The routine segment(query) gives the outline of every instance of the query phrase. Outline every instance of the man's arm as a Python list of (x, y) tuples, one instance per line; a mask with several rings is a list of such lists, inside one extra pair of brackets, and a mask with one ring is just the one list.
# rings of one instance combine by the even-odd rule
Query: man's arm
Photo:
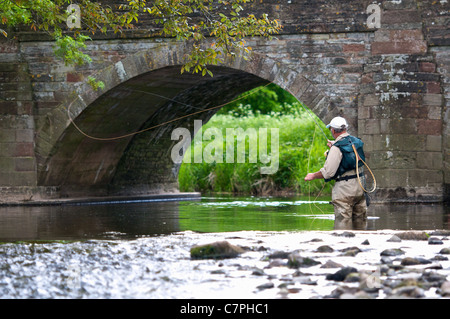
[(324, 178), (322, 172), (320, 171), (313, 173), (308, 173), (305, 178), (305, 181), (311, 181), (317, 179), (322, 179)]
[(338, 147), (331, 147), (323, 168), (321, 168), (318, 172), (312, 173), (308, 173), (305, 177), (305, 181), (311, 181), (316, 179), (327, 178), (332, 178), (336, 173), (340, 163), (342, 159), (342, 154)]

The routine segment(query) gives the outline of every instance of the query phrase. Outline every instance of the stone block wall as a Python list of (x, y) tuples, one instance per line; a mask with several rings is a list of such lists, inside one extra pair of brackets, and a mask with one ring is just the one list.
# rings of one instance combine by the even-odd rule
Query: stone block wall
[[(442, 5), (425, 1), (406, 1), (394, 2), (384, 1), (380, 29), (374, 32), (374, 40), (371, 46), (371, 57), (364, 67), (365, 83), (358, 100), (359, 133), (367, 142), (368, 150), (371, 154), (370, 160), (373, 168), (377, 173), (378, 181), (381, 189), (377, 192), (377, 199), (382, 200), (398, 198), (405, 200), (434, 201), (442, 199), (445, 171), (443, 154), (445, 154), (443, 128), (448, 120), (444, 119), (442, 86), (444, 75), (438, 68), (436, 54), (429, 48), (432, 43), (444, 43), (438, 40), (439, 34), (436, 30), (443, 27), (441, 23), (432, 28), (422, 28), (424, 15), (438, 17), (444, 8)], [(430, 19), (426, 19), (428, 25), (434, 25)]]
[(437, 149), (437, 144), (440, 138), (441, 141), (443, 156), (444, 182), (444, 195), (447, 200), (450, 201), (450, 50), (446, 47), (433, 47), (431, 51), (435, 58), (436, 64), (436, 71), (443, 77), (440, 83), (440, 92), (437, 91), (438, 85), (436, 85), (435, 97), (434, 98), (436, 104), (441, 97), (443, 106), (442, 109), (442, 134), (439, 136), (435, 136), (434, 141), (429, 142), (436, 145), (435, 149)]
[[(325, 122), (335, 115), (345, 116), (350, 122), (351, 132), (365, 140), (368, 161), (378, 180), (377, 199), (390, 201), (403, 200), (435, 201), (450, 198), (450, 102), (449, 5), (447, 1), (419, 0), (381, 1), (381, 29), (368, 29), (366, 8), (373, 1), (307, 0), (263, 0), (248, 5), (255, 14), (267, 13), (280, 20), (285, 27), (282, 34), (271, 40), (255, 38), (248, 41), (256, 53), (255, 61), (247, 63), (240, 60), (228, 63), (224, 66), (237, 69), (236, 74), (245, 71), (281, 85), (309, 107)], [(104, 186), (114, 179), (114, 187), (127, 187), (127, 176), (173, 185), (173, 167), (156, 159), (167, 155), (167, 143), (154, 144), (154, 152), (139, 151), (149, 144), (146, 137), (107, 144), (84, 140), (70, 124), (66, 110), (71, 105), (71, 116), (89, 133), (95, 136), (110, 136), (129, 132), (148, 125), (157, 108), (168, 110), (164, 115), (174, 116), (169, 105), (140, 94), (128, 94), (130, 89), (152, 93), (159, 92), (172, 98), (196, 85), (172, 74), (164, 78), (164, 72), (139, 78), (144, 73), (180, 63), (184, 51), (170, 39), (154, 38), (156, 28), (144, 16), (136, 29), (123, 35), (102, 35), (89, 42), (87, 51), (93, 58), (92, 64), (77, 68), (67, 67), (54, 57), (51, 42), (33, 33), (19, 33), (16, 41), (1, 41), (0, 49), (0, 187), (30, 197), (33, 190), (51, 195), (63, 185), (80, 184), (88, 193), (97, 184)], [(95, 75), (106, 83), (109, 92), (93, 92), (86, 83), (88, 75)], [(124, 159), (133, 159), (142, 170), (128, 171)], [(218, 100), (216, 92), (212, 89), (205, 96)], [(120, 0), (109, 0), (116, 5)]]
[[(352, 134), (359, 135), (358, 118), (358, 95), (366, 80), (364, 68), (371, 55), (370, 50), (373, 34), (362, 32), (349, 33), (309, 34), (279, 36), (274, 40), (265, 42), (256, 40), (249, 44), (259, 53), (264, 54), (282, 63), (302, 75), (312, 83), (316, 89), (328, 97), (327, 106), (321, 109), (312, 109), (325, 123), (331, 116), (340, 114), (346, 117), (349, 121)], [(287, 88), (308, 107), (312, 107), (313, 102), (296, 94), (297, 87)], [(336, 109), (335, 113), (329, 114), (330, 109)]]
[[(33, 112), (33, 93), (28, 68), (28, 64), (20, 59), (20, 52), (18, 43), (13, 41), (7, 41), (3, 39), (0, 43), (0, 54), (2, 58), (0, 61), (0, 187), (3, 192), (8, 192), (23, 195), (23, 198), (31, 198), (36, 186), (36, 165), (34, 147), (35, 126)], [(8, 200), (4, 198), (2, 200)]]

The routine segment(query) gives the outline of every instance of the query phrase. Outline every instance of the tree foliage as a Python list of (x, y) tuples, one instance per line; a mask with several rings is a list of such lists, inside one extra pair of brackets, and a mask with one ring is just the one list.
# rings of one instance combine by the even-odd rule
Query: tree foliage
[[(181, 71), (213, 75), (206, 65), (216, 65), (228, 57), (241, 54), (247, 59), (251, 49), (246, 43), (246, 37), (253, 36), (261, 36), (268, 37), (281, 31), (281, 26), (277, 20), (271, 20), (265, 13), (260, 17), (246, 13), (243, 6), (252, 0), (124, 0), (120, 6), (113, 7), (108, 1), (84, 0), (0, 0), (0, 33), (7, 37), (14, 28), (27, 26), (34, 31), (40, 31), (48, 33), (55, 41), (55, 53), (68, 65), (78, 65), (91, 62), (91, 58), (83, 52), (86, 41), (90, 40), (89, 34), (112, 32), (121, 34), (128, 29), (134, 29), (141, 18), (145, 17), (147, 21), (151, 21), (151, 28), (156, 28), (155, 36), (173, 37), (181, 41), (192, 41), (192, 51), (186, 59)], [(74, 13), (67, 10), (68, 6), (73, 3), (80, 5), (81, 29), (69, 28), (68, 19)], [(206, 38), (213, 38), (212, 42), (206, 43)]]
[(228, 114), (237, 117), (252, 115), (257, 115), (261, 114), (273, 116), (277, 114), (282, 115), (292, 114), (293, 115), (299, 115), (304, 109), (298, 100), (288, 92), (275, 84), (272, 83), (268, 85), (259, 87), (244, 93), (238, 97), (235, 101), (228, 104), (219, 110), (216, 114)]

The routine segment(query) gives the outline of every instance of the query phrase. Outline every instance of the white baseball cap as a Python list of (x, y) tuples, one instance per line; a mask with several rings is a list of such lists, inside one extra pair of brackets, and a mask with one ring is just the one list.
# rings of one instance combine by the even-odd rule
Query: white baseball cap
[(331, 122), (325, 127), (330, 128), (339, 129), (348, 128), (348, 125), (346, 120), (342, 117), (336, 117), (331, 120)]

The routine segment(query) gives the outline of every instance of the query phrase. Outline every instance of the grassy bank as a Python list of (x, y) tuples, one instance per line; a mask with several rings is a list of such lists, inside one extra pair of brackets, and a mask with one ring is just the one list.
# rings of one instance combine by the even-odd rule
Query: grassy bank
[[(206, 194), (220, 192), (239, 194), (266, 195), (289, 194), (317, 194), (322, 190), (321, 194), (331, 194), (331, 184), (327, 183), (323, 189), (324, 181), (305, 182), (304, 178), (307, 172), (317, 171), (322, 166), (325, 159), (324, 153), (327, 149), (325, 137), (306, 111), (297, 102), (289, 105), (284, 105), (282, 112), (272, 112), (263, 114), (243, 105), (214, 116), (208, 123), (203, 126), (203, 133), (214, 127), (219, 133), (219, 137), (215, 136), (211, 140), (199, 139), (197, 135), (186, 154), (179, 173), (180, 191), (198, 191)], [(261, 174), (260, 168), (267, 166), (259, 160), (255, 163), (250, 163), (248, 157), (250, 145), (247, 140), (245, 163), (226, 163), (226, 128), (242, 128), (244, 131), (253, 127), (259, 133), (259, 128), (267, 128), (269, 133), (271, 128), (279, 129), (279, 163), (278, 170), (272, 174)], [(203, 154), (206, 147), (208, 152), (224, 159), (210, 163), (194, 163), (194, 154)], [(269, 134), (268, 142), (269, 154), (274, 154), (271, 148), (271, 135)], [(238, 153), (237, 142), (234, 142), (234, 154)], [(217, 153), (220, 148), (224, 149), (223, 154)], [(322, 125), (323, 131), (328, 132), (323, 124), (317, 120)]]

